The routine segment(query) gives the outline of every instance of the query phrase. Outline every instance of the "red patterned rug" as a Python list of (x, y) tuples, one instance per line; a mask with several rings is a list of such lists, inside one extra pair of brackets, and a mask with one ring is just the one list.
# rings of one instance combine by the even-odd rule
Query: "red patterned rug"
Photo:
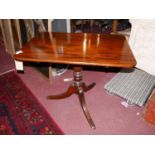
[(152, 94), (151, 95), (151, 96), (148, 101), (144, 110), (144, 114), (143, 117), (146, 122), (154, 126), (155, 128), (155, 89)]
[(22, 81), (15, 71), (12, 71), (5, 74), (1, 75), (0, 76), (0, 134), (11, 135), (42, 135), (47, 134), (58, 135), (63, 134), (63, 133), (49, 115), (39, 102), (26, 86)]

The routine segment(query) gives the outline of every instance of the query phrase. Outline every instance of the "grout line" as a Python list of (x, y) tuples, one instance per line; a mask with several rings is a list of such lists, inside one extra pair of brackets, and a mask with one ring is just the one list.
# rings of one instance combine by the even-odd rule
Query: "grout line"
[(11, 69), (2, 73), (0, 73), (0, 77), (1, 76), (8, 73), (8, 72), (15, 71), (15, 69)]

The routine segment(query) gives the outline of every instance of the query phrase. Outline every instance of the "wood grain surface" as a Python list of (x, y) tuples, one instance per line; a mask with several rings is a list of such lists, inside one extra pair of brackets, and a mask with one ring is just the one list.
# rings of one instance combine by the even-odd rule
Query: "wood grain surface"
[(19, 54), (15, 54), (14, 57), (17, 60), (23, 61), (38, 62), (45, 62), (54, 63), (69, 64), (97, 66), (117, 67), (121, 67), (128, 68), (136, 66), (136, 61), (129, 46), (127, 41), (124, 36), (111, 34), (105, 34), (77, 33), (61, 33), (43, 32), (38, 35), (31, 40), (21, 49), (23, 53)]

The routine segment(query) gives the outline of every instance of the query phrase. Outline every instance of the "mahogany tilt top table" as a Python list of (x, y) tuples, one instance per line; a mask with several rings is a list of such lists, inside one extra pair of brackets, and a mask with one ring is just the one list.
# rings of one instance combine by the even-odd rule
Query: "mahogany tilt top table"
[[(83, 66), (81, 65), (97, 66), (112, 67), (131, 68), (136, 65), (136, 61), (128, 44), (124, 36), (111, 34), (105, 34), (107, 35), (99, 34), (73, 33), (62, 33), (42, 32), (31, 40), (21, 49), (22, 53), (14, 55), (14, 58), (19, 61), (39, 62), (56, 63), (78, 65)], [(51, 99), (59, 99), (71, 96), (74, 92), (78, 95), (82, 109), (91, 127), (95, 130), (95, 125), (89, 113), (86, 105), (84, 96), (84, 92), (89, 90), (94, 87), (95, 83), (93, 83), (88, 86), (82, 81), (81, 67), (74, 67), (74, 83), (69, 87), (67, 91), (59, 95), (49, 96), (46, 98)]]

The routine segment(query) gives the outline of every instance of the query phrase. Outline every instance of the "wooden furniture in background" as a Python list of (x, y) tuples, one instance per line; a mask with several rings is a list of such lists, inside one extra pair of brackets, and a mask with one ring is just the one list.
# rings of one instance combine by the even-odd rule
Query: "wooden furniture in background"
[(118, 35), (89, 34), (77, 33), (50, 33), (44, 32), (46, 33), (41, 33), (22, 48), (23, 53), (15, 55), (14, 56), (16, 60), (24, 61), (37, 62), (59, 63), (62, 64), (71, 64), (75, 66), (73, 76), (74, 74), (74, 83), (70, 86), (66, 92), (59, 95), (54, 95), (48, 96), (48, 99), (59, 99), (64, 98), (70, 96), (74, 93), (78, 95), (83, 111), (91, 127), (91, 128), (95, 129), (95, 125), (90, 115), (86, 105), (84, 96), (84, 92), (89, 90), (95, 86), (95, 83), (93, 83), (88, 86), (82, 81), (82, 72), (81, 66), (84, 65), (94, 66), (113, 67), (133, 68), (136, 64), (136, 61), (129, 46), (127, 41), (124, 36)]
[[(24, 44), (37, 35), (37, 33), (42, 32), (49, 31), (47, 32), (52, 32), (52, 19), (49, 19), (48, 18), (47, 23), (46, 27), (41, 19), (5, 19), (1, 19), (0, 22), (0, 28), (1, 28), (4, 45), (6, 52), (8, 52), (13, 58), (13, 56), (17, 51), (21, 49)], [(40, 67), (41, 71), (48, 76), (48, 77), (51, 82), (52, 78), (52, 65), (49, 65), (49, 67)], [(34, 25), (35, 23), (33, 22), (36, 22), (37, 26), (37, 29)], [(23, 41), (23, 37), (26, 37), (25, 42)], [(23, 21), (24, 25), (21, 25), (21, 20)], [(24, 26), (26, 31), (27, 32), (23, 32)]]
[(15, 54), (17, 50), (19, 50), (22, 46), (22, 42), (20, 29), (19, 20), (17, 19), (1, 19), (0, 22), (0, 26), (2, 33), (2, 34), (4, 45), (6, 52), (8, 52), (13, 58), (13, 54)]
[(114, 19), (112, 25), (112, 31), (113, 33), (117, 33), (118, 29), (118, 20), (116, 19)]

